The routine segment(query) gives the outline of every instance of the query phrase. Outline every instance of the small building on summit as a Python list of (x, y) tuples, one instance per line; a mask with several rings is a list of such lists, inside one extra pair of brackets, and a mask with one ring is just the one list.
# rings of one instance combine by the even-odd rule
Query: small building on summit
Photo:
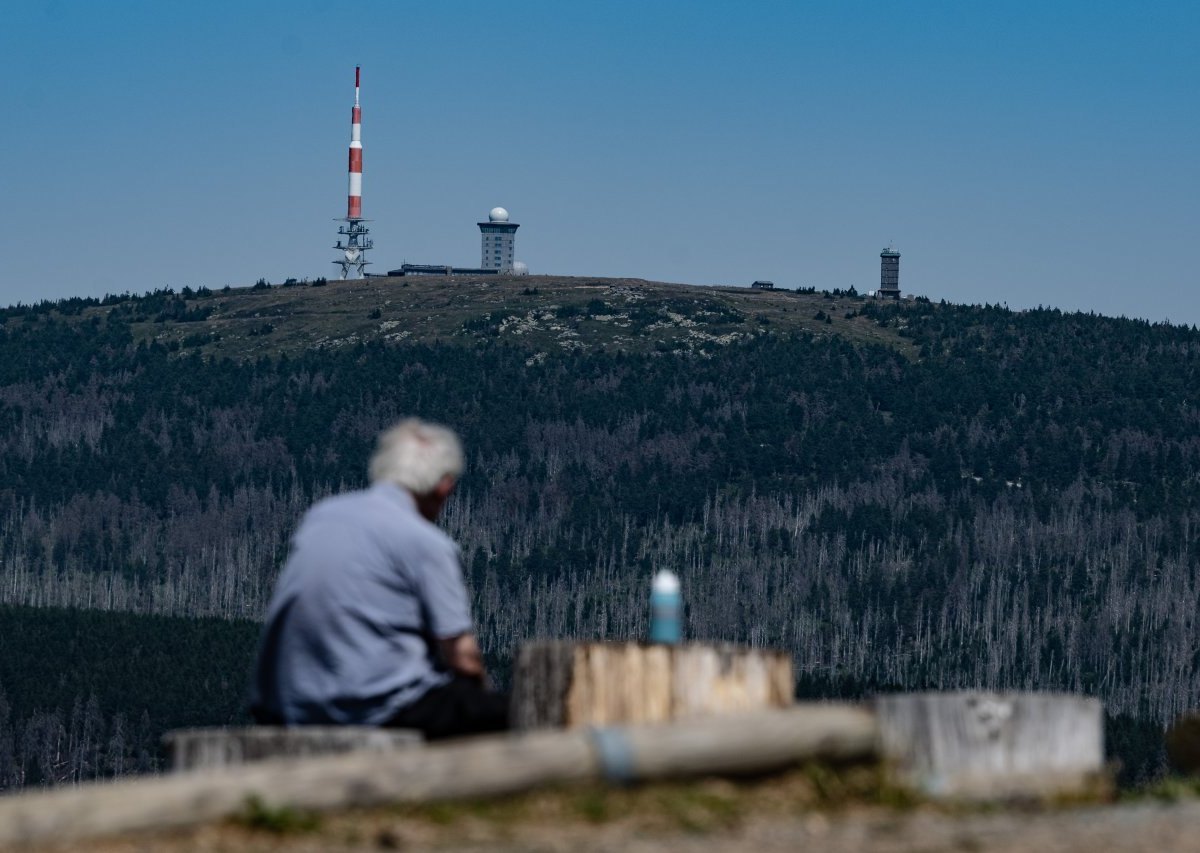
[(393, 277), (430, 276), (443, 276), (447, 277), (460, 276), (495, 275), (500, 271), (493, 269), (463, 268), (446, 265), (428, 265), (404, 263), (400, 268), (388, 271), (387, 275)]
[(773, 281), (765, 280), (756, 280), (751, 285), (751, 289), (757, 289), (772, 290), (776, 287)]
[(528, 265), (515, 260), (515, 232), (520, 226), (509, 221), (508, 211), (501, 207), (495, 207), (490, 211), (488, 222), (478, 223), (482, 237), (481, 262), (479, 269), (442, 264), (404, 264), (398, 269), (390, 270), (387, 276), (442, 276), (446, 277), (508, 274), (517, 276), (528, 275)]
[(515, 232), (520, 226), (516, 223), (509, 222), (509, 212), (501, 207), (495, 207), (489, 213), (488, 222), (478, 223), (481, 233), (481, 268), (504, 272), (512, 271), (514, 267), (514, 254)]

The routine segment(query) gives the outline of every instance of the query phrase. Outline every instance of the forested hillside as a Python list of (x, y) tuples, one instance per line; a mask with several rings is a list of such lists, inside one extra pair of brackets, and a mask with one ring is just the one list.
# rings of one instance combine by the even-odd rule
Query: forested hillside
[(245, 720), (245, 696), (259, 627), (252, 622), (68, 610), (0, 605), (0, 791), (31, 785), (59, 784), (163, 769), (160, 735), (172, 728), (233, 723)]
[[(507, 291), (522, 307), (500, 312), (495, 292), (477, 306), (461, 294), (434, 333), (403, 335), (405, 324), (433, 323), (426, 311), (369, 318), (383, 333), (304, 348), (295, 327), (287, 345), (251, 359), (212, 326), (216, 299), (261, 298), (264, 290), (8, 309), (0, 333), (0, 596), (5, 602), (237, 619), (260, 615), (298, 515), (319, 495), (361, 485), (374, 435), (397, 417), (414, 413), (451, 424), (463, 434), (470, 465), (444, 523), (461, 544), (483, 643), (500, 658), (529, 635), (628, 637), (644, 632), (649, 577), (658, 568), (673, 568), (683, 579), (689, 637), (783, 646), (793, 651), (799, 673), (821, 685), (1056, 687), (1100, 695), (1112, 711), (1160, 723), (1200, 703), (1200, 411), (1197, 407), (1200, 334), (1193, 328), (1063, 313), (862, 300), (851, 294), (773, 294), (769, 312), (735, 301), (717, 307), (706, 290), (555, 285), (553, 305), (532, 281)], [(307, 290), (345, 300), (355, 292), (347, 284)], [(565, 346), (574, 330), (587, 346)]]

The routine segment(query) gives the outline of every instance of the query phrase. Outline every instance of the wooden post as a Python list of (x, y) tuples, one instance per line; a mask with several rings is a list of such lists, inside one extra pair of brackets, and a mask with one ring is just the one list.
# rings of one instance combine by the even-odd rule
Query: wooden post
[(615, 723), (651, 723), (786, 707), (793, 702), (794, 686), (790, 655), (783, 652), (726, 645), (648, 645), (636, 643), (576, 643), (561, 641), (540, 641), (524, 644), (518, 652), (514, 675), (512, 707), (513, 726), (518, 729), (607, 725)]
[(1103, 715), (1100, 700), (1073, 695), (1046, 693), (997, 693), (962, 691), (958, 692), (884, 695), (875, 700), (884, 757), (892, 761), (900, 781), (935, 797), (986, 799), (1071, 792), (1086, 789), (1103, 769)]

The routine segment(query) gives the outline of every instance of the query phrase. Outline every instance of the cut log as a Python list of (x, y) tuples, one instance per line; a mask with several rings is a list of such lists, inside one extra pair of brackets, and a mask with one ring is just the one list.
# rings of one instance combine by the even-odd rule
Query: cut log
[(1067, 793), (1088, 788), (1103, 769), (1103, 709), (1098, 699), (1063, 694), (1029, 693), (946, 692), (938, 693), (885, 695), (875, 699), (883, 756), (891, 762), (901, 782), (936, 797), (982, 799)]
[(424, 742), (420, 731), (372, 727), (344, 726), (264, 727), (187, 729), (170, 732), (162, 738), (171, 755), (172, 767), (175, 771), (223, 768), (271, 758), (291, 758), (359, 752), (386, 752), (418, 746)]
[(514, 673), (512, 708), (513, 726), (518, 729), (591, 726), (625, 723), (652, 723), (787, 707), (793, 702), (794, 690), (791, 656), (783, 652), (726, 645), (650, 645), (634, 643), (574, 643), (562, 641), (540, 641), (524, 644), (518, 652)]
[(265, 807), (323, 810), (393, 803), (414, 803), (515, 793), (543, 785), (605, 778), (623, 781), (648, 780), (698, 774), (768, 772), (806, 761), (867, 759), (876, 753), (877, 741), (873, 715), (862, 707), (819, 704), (779, 711), (705, 719), (667, 725), (619, 727), (598, 730), (548, 731), (478, 737), (385, 753), (360, 753), (304, 759), (271, 760), (225, 769), (173, 774), (166, 777), (80, 785), (67, 789), (0, 797), (0, 846), (81, 840), (106, 835), (187, 826), (239, 814), (254, 797)]

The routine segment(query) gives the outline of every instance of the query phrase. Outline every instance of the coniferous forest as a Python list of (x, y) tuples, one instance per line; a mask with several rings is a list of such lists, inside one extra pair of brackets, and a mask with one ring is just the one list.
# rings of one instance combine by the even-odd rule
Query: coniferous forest
[(167, 730), (192, 726), (245, 723), (244, 697), (259, 627), (253, 622), (0, 605), (0, 791), (31, 785), (48, 785), (162, 770), (161, 736)]
[(153, 769), (155, 741), (166, 727), (236, 720), (259, 618), (301, 512), (323, 494), (361, 486), (375, 434), (401, 416), (415, 414), (450, 424), (463, 435), (469, 466), (443, 522), (462, 548), (481, 641), (501, 670), (516, 643), (531, 636), (626, 638), (644, 633), (649, 577), (658, 568), (674, 569), (684, 582), (687, 636), (783, 647), (793, 652), (802, 695), (859, 695), (882, 689), (977, 687), (1068, 690), (1101, 696), (1111, 716), (1110, 741), (1132, 779), (1159, 771), (1161, 725), (1200, 704), (1200, 334), (1190, 327), (1040, 310), (854, 300), (853, 313), (911, 343), (911, 351), (811, 332), (749, 335), (709, 356), (673, 350), (565, 352), (540, 359), (502, 340), (354, 344), (235, 362), (137, 338), (120, 310), (57, 304), (0, 311), (0, 599), (0, 751), (0, 788)]

